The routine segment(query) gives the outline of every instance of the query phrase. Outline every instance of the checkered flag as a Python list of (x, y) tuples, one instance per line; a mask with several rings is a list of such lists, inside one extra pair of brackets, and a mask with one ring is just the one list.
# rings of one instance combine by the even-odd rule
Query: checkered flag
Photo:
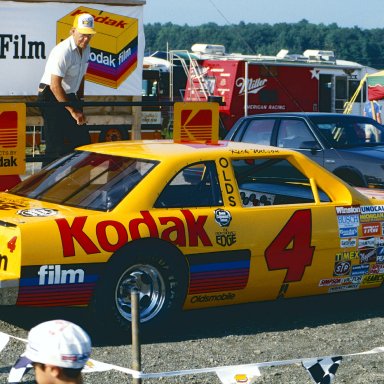
[(8, 377), (8, 383), (13, 384), (21, 382), (22, 379), (25, 374), (32, 368), (31, 361), (21, 354), (20, 356), (16, 362), (11, 369), (11, 370)]
[(302, 361), (303, 367), (307, 370), (315, 384), (331, 384), (333, 381), (337, 370), (339, 366), (343, 356), (338, 356), (336, 357), (328, 357), (321, 359), (314, 359)]

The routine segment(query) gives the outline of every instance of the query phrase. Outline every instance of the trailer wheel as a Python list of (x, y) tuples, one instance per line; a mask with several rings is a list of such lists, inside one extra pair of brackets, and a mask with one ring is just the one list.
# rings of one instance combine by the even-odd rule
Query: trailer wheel
[(127, 127), (106, 127), (101, 130), (100, 134), (99, 139), (100, 142), (104, 142), (117, 141), (128, 140), (128, 131)]

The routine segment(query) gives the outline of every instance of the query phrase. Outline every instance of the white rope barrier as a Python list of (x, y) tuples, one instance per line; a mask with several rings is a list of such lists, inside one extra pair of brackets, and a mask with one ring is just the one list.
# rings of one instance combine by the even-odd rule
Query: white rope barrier
[[(384, 352), (384, 347), (377, 347), (370, 350), (357, 353), (335, 356), (325, 356), (309, 358), (301, 358), (285, 360), (280, 360), (248, 364), (193, 369), (169, 371), (156, 373), (147, 373), (116, 365), (102, 362), (92, 359), (89, 360), (83, 371), (85, 373), (115, 370), (129, 375), (136, 379), (152, 379), (168, 377), (193, 375), (213, 373), (217, 375), (223, 383), (228, 384), (245, 383), (249, 384), (253, 383), (258, 376), (261, 376), (260, 368), (272, 367), (290, 365), (302, 365), (308, 372), (315, 383), (331, 383), (335, 375), (337, 369), (342, 359), (363, 355), (379, 354)], [(16, 383), (20, 381), (27, 367), (25, 366), (22, 372), (20, 367), (11, 369), (8, 381), (10, 383)], [(0, 332), (0, 352), (5, 348), (11, 338), (26, 343), (27, 340)], [(313, 377), (319, 374), (319, 367), (323, 377)]]

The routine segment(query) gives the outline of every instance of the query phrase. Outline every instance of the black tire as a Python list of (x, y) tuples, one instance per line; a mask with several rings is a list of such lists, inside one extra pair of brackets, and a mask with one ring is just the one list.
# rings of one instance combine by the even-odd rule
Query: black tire
[(93, 299), (92, 308), (96, 314), (96, 318), (101, 320), (106, 325), (117, 325), (119, 330), (126, 332), (131, 330), (131, 288), (136, 287), (139, 292), (140, 329), (148, 333), (157, 329), (173, 315), (180, 311), (185, 298), (187, 287), (187, 266), (183, 255), (172, 245), (163, 241), (154, 239), (141, 239), (130, 244), (116, 254), (108, 264), (107, 268), (98, 285)]

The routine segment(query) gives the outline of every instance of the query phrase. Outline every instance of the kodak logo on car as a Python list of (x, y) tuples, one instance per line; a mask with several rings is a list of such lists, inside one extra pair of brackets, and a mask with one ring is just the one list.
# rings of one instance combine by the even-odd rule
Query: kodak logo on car
[[(101, 252), (101, 249), (107, 252), (113, 252), (117, 250), (129, 241), (149, 236), (155, 238), (159, 238), (173, 243), (181, 247), (189, 246), (194, 247), (199, 246), (199, 241), (205, 246), (213, 246), (204, 228), (208, 216), (198, 216), (196, 219), (190, 210), (181, 210), (184, 220), (175, 216), (159, 217), (156, 221), (149, 211), (141, 211), (142, 217), (130, 220), (126, 225), (118, 221), (110, 220), (98, 222), (95, 228), (95, 233), (90, 233), (84, 229), (88, 218), (86, 216), (80, 217), (76, 217), (71, 224), (64, 217), (56, 220), (60, 233), (62, 244), (64, 257), (68, 257), (75, 256), (75, 240), (87, 254), (96, 254)], [(97, 243), (93, 242), (94, 234), (99, 242)], [(113, 240), (111, 233), (115, 233)], [(142, 235), (147, 232), (149, 235)]]
[(128, 17), (86, 7), (79, 7), (62, 18), (57, 23), (57, 43), (66, 38), (77, 14), (88, 13), (94, 16), (96, 33), (91, 42), (91, 51), (90, 60), (86, 76), (86, 80), (112, 88), (117, 88), (137, 67), (138, 37), (138, 20), (134, 18)]

